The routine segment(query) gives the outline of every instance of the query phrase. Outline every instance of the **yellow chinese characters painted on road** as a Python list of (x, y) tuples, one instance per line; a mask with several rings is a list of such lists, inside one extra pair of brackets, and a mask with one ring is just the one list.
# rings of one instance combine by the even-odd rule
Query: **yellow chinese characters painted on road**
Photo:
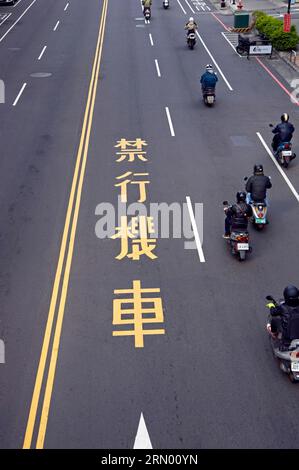
[[(139, 260), (141, 255), (145, 255), (152, 259), (156, 259), (157, 257), (153, 252), (156, 246), (156, 238), (148, 238), (148, 234), (153, 234), (154, 232), (153, 218), (144, 216), (132, 217), (130, 225), (128, 223), (128, 216), (121, 216), (121, 227), (116, 227), (117, 233), (111, 237), (112, 239), (121, 238), (121, 253), (115, 258), (120, 260), (126, 257), (133, 260)], [(129, 240), (131, 240), (132, 250), (129, 254)]]
[(150, 174), (148, 173), (137, 173), (127, 172), (115, 178), (118, 180), (124, 179), (125, 180), (121, 182), (114, 185), (116, 187), (120, 187), (121, 189), (121, 202), (127, 203), (127, 190), (128, 184), (137, 185), (139, 186), (139, 197), (138, 202), (142, 203), (146, 201), (146, 185), (150, 183), (150, 181), (146, 180), (142, 180), (132, 181), (132, 179), (128, 179), (128, 177), (132, 175), (135, 177), (147, 176)]
[[(144, 348), (144, 335), (160, 335), (165, 334), (165, 329), (148, 329), (150, 324), (164, 322), (162, 303), (161, 297), (154, 297), (149, 295), (160, 293), (160, 288), (141, 288), (141, 280), (134, 280), (132, 289), (114, 290), (114, 294), (123, 296), (113, 300), (113, 325), (123, 326), (123, 330), (113, 331), (113, 336), (135, 336), (135, 348)], [(115, 258), (119, 260), (127, 259), (139, 262), (141, 256), (145, 256), (154, 261), (158, 256), (154, 253), (156, 246), (156, 238), (152, 238), (155, 232), (153, 218), (142, 215), (128, 218), (127, 214), (120, 217), (120, 226), (116, 228), (112, 239), (120, 239), (120, 252)], [(133, 189), (131, 185), (138, 185), (138, 203), (143, 203), (147, 201), (147, 188), (150, 183), (149, 178), (149, 173), (128, 171), (116, 177), (117, 183), (113, 185), (120, 190), (120, 203), (127, 203), (129, 187)], [(146, 148), (148, 145), (146, 141), (140, 138), (129, 140), (121, 138), (114, 147), (118, 150), (116, 154), (116, 163), (146, 162), (148, 161)], [(144, 328), (146, 324), (148, 328)]]
[(117, 325), (121, 326), (128, 325), (133, 325), (133, 329), (127, 329), (119, 331), (113, 331), (113, 336), (135, 336), (135, 348), (144, 348), (144, 335), (161, 335), (165, 334), (165, 329), (144, 329), (145, 324), (163, 323), (164, 319), (161, 297), (152, 297), (148, 296), (144, 297), (143, 294), (153, 294), (160, 293), (160, 288), (141, 288), (141, 280), (133, 280), (133, 289), (120, 289), (114, 290), (114, 294), (124, 296), (113, 300), (113, 325)]
[(134, 141), (130, 141), (124, 138), (122, 138), (115, 146), (115, 148), (120, 148), (120, 152), (117, 152), (118, 157), (117, 162), (122, 162), (127, 159), (130, 162), (134, 162), (136, 158), (142, 161), (146, 162), (147, 160), (146, 156), (146, 152), (142, 148), (148, 145), (143, 139), (138, 138)]

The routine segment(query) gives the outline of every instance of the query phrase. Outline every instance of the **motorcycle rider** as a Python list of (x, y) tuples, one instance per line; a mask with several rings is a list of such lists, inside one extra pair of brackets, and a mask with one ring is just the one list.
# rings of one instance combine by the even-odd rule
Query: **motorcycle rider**
[(249, 205), (252, 202), (264, 202), (266, 199), (266, 195), (267, 189), (269, 189), (273, 186), (269, 177), (264, 175), (263, 166), (260, 164), (255, 164), (253, 171), (254, 174), (247, 180), (246, 187), (247, 194), (246, 201)]
[(252, 215), (252, 210), (251, 206), (246, 203), (246, 194), (243, 190), (236, 193), (236, 203), (230, 206), (225, 209), (226, 216), (225, 221), (225, 233), (223, 236), (224, 239), (230, 239), (231, 231), (246, 231), (248, 226), (248, 220)]
[(213, 68), (211, 64), (207, 64), (205, 73), (202, 75), (200, 81), (202, 85), (202, 89), (203, 93), (207, 88), (212, 88), (214, 89), (218, 80), (217, 74), (213, 71)]
[(195, 33), (195, 32), (198, 28), (198, 26), (196, 22), (195, 22), (193, 17), (190, 17), (188, 22), (186, 24), (184, 29), (187, 30), (187, 36), (191, 33)]
[(153, 0), (142, 0), (143, 9), (143, 13), (146, 9), (151, 9), (152, 1)]
[(277, 126), (271, 132), (275, 134), (273, 138), (272, 144), (272, 148), (274, 152), (276, 152), (279, 145), (283, 142), (290, 142), (292, 138), (293, 134), (295, 130), (294, 126), (289, 122), (289, 116), (286, 112), (281, 115), (281, 123), (277, 124)]
[[(269, 303), (271, 317), (271, 323), (267, 325), (268, 331), (273, 337), (277, 337), (280, 332), (282, 336), (281, 341), (286, 345), (290, 343), (294, 339), (299, 338), (299, 290), (294, 285), (289, 285), (283, 290), (284, 303), (280, 305), (274, 305), (274, 303)], [(297, 320), (295, 322), (291, 321), (295, 319)]]

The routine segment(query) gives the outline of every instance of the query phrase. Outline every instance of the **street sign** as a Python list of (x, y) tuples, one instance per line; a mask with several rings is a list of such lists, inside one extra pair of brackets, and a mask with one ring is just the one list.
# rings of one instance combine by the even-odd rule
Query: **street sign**
[(283, 31), (287, 33), (290, 32), (291, 28), (291, 14), (287, 13), (288, 14), (284, 14), (284, 24)]
[(249, 50), (249, 54), (251, 55), (268, 54), (272, 55), (272, 44), (267, 44), (269, 45), (251, 45)]

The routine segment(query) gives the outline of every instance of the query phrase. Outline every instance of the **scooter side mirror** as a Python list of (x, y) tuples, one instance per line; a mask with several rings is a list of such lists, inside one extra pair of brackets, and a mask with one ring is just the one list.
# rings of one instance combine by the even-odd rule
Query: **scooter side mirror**
[(274, 299), (271, 295), (267, 295), (266, 298), (266, 300), (273, 301), (274, 301)]
[(248, 177), (244, 177), (244, 181), (247, 181), (248, 179)]
[(229, 204), (228, 201), (223, 201), (223, 205), (226, 206)]
[(273, 128), (271, 127), (274, 127), (273, 124), (272, 125), (270, 122), (269, 127)]

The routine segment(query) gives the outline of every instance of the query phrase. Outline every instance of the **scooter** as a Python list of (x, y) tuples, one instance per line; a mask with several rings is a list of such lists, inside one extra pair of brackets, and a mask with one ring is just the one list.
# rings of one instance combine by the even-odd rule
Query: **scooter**
[(163, 0), (163, 5), (164, 9), (168, 9), (169, 7), (169, 0)]
[(214, 104), (215, 100), (215, 87), (209, 87), (211, 88), (206, 88), (202, 89), (204, 103), (208, 106), (212, 106)]
[[(287, 374), (291, 382), (295, 383), (299, 381), (299, 339), (293, 339), (288, 346), (284, 346), (282, 342), (282, 336), (281, 332), (275, 334), (271, 332), (271, 313), (269, 315), (266, 327), (269, 337), (274, 357), (278, 360), (279, 366), (282, 371)], [(265, 298), (270, 302), (266, 305), (269, 309), (285, 302), (282, 299), (278, 304), (272, 296), (269, 295)], [(297, 317), (294, 321), (298, 321)]]
[[(249, 232), (246, 230), (239, 230), (241, 231), (232, 230), (229, 239), (227, 240), (230, 246), (230, 250), (232, 255), (236, 255), (240, 261), (245, 261), (247, 253), (253, 251), (249, 243)], [(228, 201), (223, 201), (224, 209), (225, 214), (230, 206)]]
[(143, 13), (146, 21), (149, 21), (151, 18), (151, 11), (150, 7), (145, 7)]
[(238, 37), (238, 45), (236, 46), (236, 50), (238, 54), (243, 55), (247, 55), (249, 54), (250, 46), (252, 45), (256, 45), (256, 41), (250, 41), (250, 39), (239, 34)]
[(194, 47), (196, 43), (196, 34), (193, 32), (189, 32), (187, 35), (187, 43), (188, 47), (192, 50)]
[[(296, 154), (292, 151), (292, 146), (291, 142), (283, 142), (279, 144), (277, 149), (274, 153), (274, 155), (279, 164), (285, 168), (288, 168), (290, 161), (296, 158)], [(269, 124), (269, 127), (274, 127), (273, 124)]]
[[(251, 218), (251, 221), (255, 228), (260, 231), (264, 229), (265, 225), (269, 224), (268, 223), (267, 216), (268, 208), (266, 202), (267, 201), (261, 202), (257, 202), (251, 201), (249, 203), (252, 209), (253, 214)], [(244, 177), (244, 181), (248, 181), (248, 177)]]

